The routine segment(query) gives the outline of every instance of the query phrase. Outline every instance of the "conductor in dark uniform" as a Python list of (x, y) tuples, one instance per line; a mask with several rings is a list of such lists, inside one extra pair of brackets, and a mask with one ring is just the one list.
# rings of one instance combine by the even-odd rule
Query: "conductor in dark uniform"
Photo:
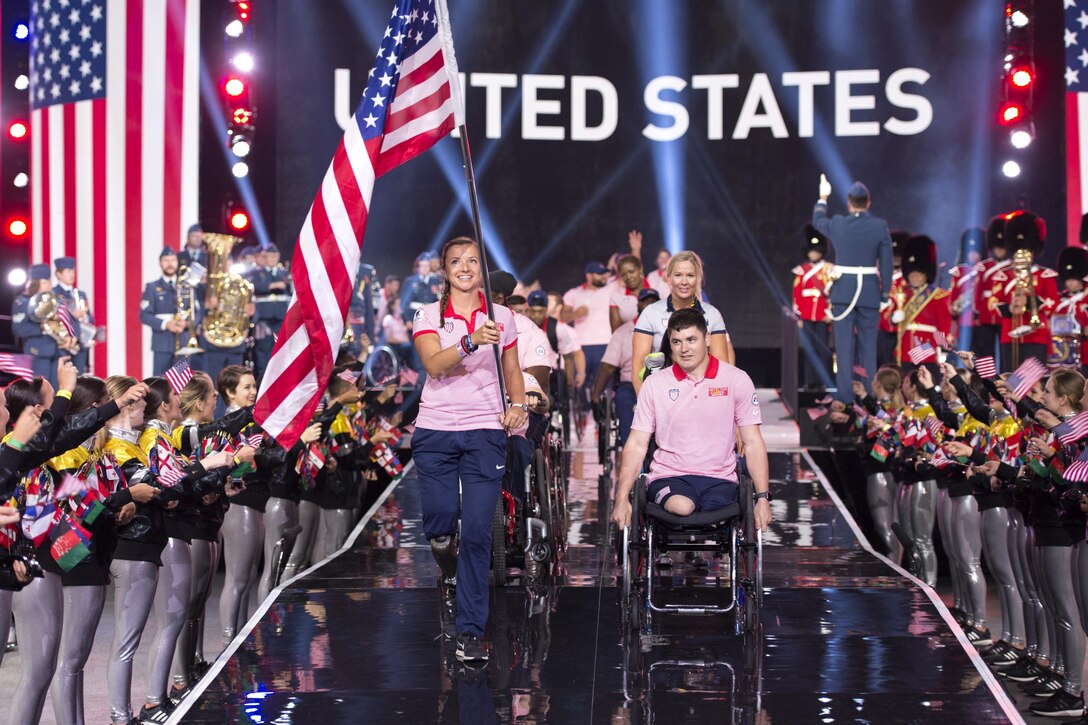
[[(147, 284), (143, 290), (140, 313), (141, 322), (151, 329), (151, 347), (153, 355), (153, 375), (161, 375), (174, 364), (177, 351), (185, 346), (189, 340), (190, 322), (179, 318), (178, 259), (177, 253), (171, 247), (165, 247), (160, 254), (159, 262), (162, 273), (161, 277)], [(193, 330), (197, 328), (201, 315), (201, 299), (193, 298), (196, 318), (193, 322)], [(202, 369), (202, 360), (197, 356), (193, 356), (190, 361), (194, 369)], [(188, 300), (180, 300), (181, 309), (189, 310)]]
[(50, 381), (55, 388), (57, 384), (57, 366), (58, 358), (69, 353), (61, 349), (56, 339), (45, 332), (40, 322), (33, 321), (28, 314), (29, 301), (36, 293), (49, 291), (50, 267), (46, 264), (34, 264), (28, 271), (28, 283), (22, 294), (18, 295), (14, 301), (12, 315), (12, 332), (21, 340), (22, 352), (32, 357), (32, 369), (35, 375)]
[(848, 403), (853, 399), (852, 385), (855, 364), (861, 364), (870, 380), (876, 372), (876, 350), (879, 308), (888, 298), (893, 270), (891, 237), (887, 223), (869, 213), (870, 193), (863, 183), (855, 182), (848, 192), (848, 214), (829, 217), (827, 201), (831, 193), (831, 184), (821, 175), (819, 198), (813, 212), (812, 225), (822, 234), (830, 239), (836, 255), (835, 265), (830, 274), (832, 284), (829, 296), (837, 361), (836, 380), (836, 399)]

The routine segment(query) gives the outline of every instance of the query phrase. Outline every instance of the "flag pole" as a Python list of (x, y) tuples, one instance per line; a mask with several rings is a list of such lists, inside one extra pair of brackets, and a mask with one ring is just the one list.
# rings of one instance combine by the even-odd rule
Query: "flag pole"
[[(458, 130), (465, 174), (469, 195), (475, 236), (480, 252), (486, 309), (489, 320), (495, 320), (486, 249), (482, 233), (476, 184), (466, 124), (458, 125)], [(497, 371), (502, 409), (505, 414), (508, 406), (506, 390), (501, 357), (501, 343), (493, 346), (493, 353)]]

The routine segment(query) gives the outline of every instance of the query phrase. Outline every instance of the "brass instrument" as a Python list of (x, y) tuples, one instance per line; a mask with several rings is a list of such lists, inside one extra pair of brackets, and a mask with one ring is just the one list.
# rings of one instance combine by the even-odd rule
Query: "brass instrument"
[(240, 275), (229, 272), (229, 256), (231, 250), (240, 238), (230, 235), (205, 233), (204, 238), (208, 251), (209, 262), (207, 291), (205, 300), (207, 311), (203, 324), (204, 337), (212, 345), (222, 348), (232, 348), (244, 343), (248, 337), (251, 320), (245, 309), (253, 298), (252, 284)]
[(63, 301), (50, 291), (43, 291), (32, 296), (28, 301), (27, 316), (30, 321), (41, 325), (42, 332), (55, 340), (59, 346), (74, 353), (79, 350), (79, 341), (73, 339), (59, 318), (58, 310)]
[(180, 337), (176, 337), (175, 357), (185, 357), (201, 353), (205, 350), (200, 347), (196, 336), (195, 321), (195, 296), (193, 287), (189, 280), (189, 266), (181, 266), (177, 273), (176, 296), (176, 308), (175, 319), (185, 323), (189, 332), (189, 339), (184, 347), (180, 347)]
[(1023, 312), (1014, 313), (1014, 324), (1009, 334), (1012, 338), (1017, 339), (1029, 334), (1040, 328), (1042, 324), (1038, 311), (1038, 299), (1036, 294), (1032, 269), (1033, 265), (1033, 253), (1027, 249), (1017, 249), (1014, 254), (1011, 266), (1013, 270), (1015, 283), (1015, 290), (1026, 295), (1028, 300), (1027, 309), (1029, 316), (1027, 323), (1023, 324)]

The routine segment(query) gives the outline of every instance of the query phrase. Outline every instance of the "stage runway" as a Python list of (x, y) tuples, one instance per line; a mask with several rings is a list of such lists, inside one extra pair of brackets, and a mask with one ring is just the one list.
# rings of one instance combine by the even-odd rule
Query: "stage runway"
[[(745, 639), (732, 635), (732, 618), (657, 617), (654, 633), (632, 648), (623, 644), (616, 584), (618, 572), (598, 501), (596, 448), (589, 430), (585, 443), (573, 446), (570, 543), (558, 576), (530, 588), (513, 575), (508, 587), (493, 590), (487, 639), (493, 648), (490, 662), (481, 670), (460, 665), (439, 635), (437, 571), (422, 535), (417, 480), (411, 467), (381, 498), (347, 552), (288, 585), (236, 649), (226, 651), (202, 685), (204, 690), (180, 706), (174, 721), (190, 723), (507, 723), (647, 723), (1016, 722), (1020, 715), (952, 624), (940, 601), (870, 551), (819, 472), (803, 452), (778, 450), (770, 455), (775, 523), (765, 540), (762, 636)], [(680, 560), (673, 570), (674, 588), (709, 582)]]

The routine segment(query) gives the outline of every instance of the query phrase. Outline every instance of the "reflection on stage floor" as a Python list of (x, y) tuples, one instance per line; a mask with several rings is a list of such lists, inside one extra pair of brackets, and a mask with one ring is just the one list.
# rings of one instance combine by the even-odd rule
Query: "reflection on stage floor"
[[(597, 494), (596, 449), (572, 452), (570, 544), (554, 576), (532, 583), (513, 570), (508, 586), (491, 590), (490, 663), (480, 669), (459, 664), (439, 635), (437, 571), (421, 531), (418, 486), (412, 470), (388, 494), (350, 551), (286, 588), (245, 641), (193, 702), (180, 721), (192, 723), (571, 723), (1009, 722), (1008, 716), (927, 594), (861, 546), (848, 522), (800, 453), (772, 453), (773, 527), (765, 538), (762, 632), (734, 636), (731, 617), (657, 617), (651, 634), (628, 639), (621, 628), (615, 556)], [(680, 558), (662, 583), (682, 595), (718, 596), (715, 584), (726, 579), (728, 561), (712, 561), (709, 569), (694, 571)]]

